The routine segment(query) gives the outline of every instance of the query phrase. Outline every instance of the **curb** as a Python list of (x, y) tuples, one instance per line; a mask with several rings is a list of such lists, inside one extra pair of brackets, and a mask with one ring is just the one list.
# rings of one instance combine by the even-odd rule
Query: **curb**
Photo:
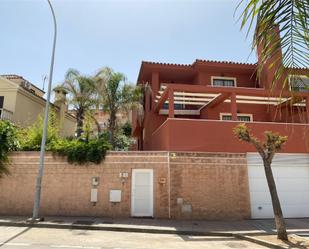
[(63, 229), (67, 229), (90, 230), (106, 231), (125, 232), (147, 233), (164, 234), (174, 234), (181, 235), (210, 236), (233, 237), (235, 233), (227, 232), (201, 232), (197, 231), (179, 230), (162, 229), (148, 228), (123, 227), (107, 226), (97, 226), (95, 225), (91, 226), (87, 225), (65, 224), (61, 224), (39, 223), (17, 222), (0, 222), (0, 226), (6, 226), (23, 227), (44, 228)]
[(281, 246), (277, 244), (264, 240), (253, 237), (246, 235), (238, 234), (234, 234), (235, 237), (240, 239), (255, 243), (255, 244), (259, 244), (259, 245), (271, 248), (278, 249), (286, 249), (290, 247)]

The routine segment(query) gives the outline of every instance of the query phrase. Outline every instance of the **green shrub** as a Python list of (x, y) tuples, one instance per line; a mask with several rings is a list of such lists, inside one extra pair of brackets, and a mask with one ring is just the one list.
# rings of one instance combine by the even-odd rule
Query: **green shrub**
[[(39, 116), (35, 123), (27, 128), (21, 129), (20, 130), (18, 136), (20, 143), (20, 149), (24, 151), (38, 151), (40, 150), (42, 138), (44, 122), (42, 116)], [(50, 111), (49, 118), (48, 126), (47, 130), (46, 147), (47, 151), (52, 142), (57, 141), (59, 138), (59, 123), (57, 119), (57, 117), (54, 111)]]
[[(114, 150), (119, 151), (128, 151), (130, 147), (134, 142), (134, 140), (131, 136), (127, 136), (125, 133), (126, 128), (127, 128), (129, 127), (125, 126), (127, 127), (125, 128), (123, 127), (116, 132), (114, 139)], [(104, 131), (99, 134), (99, 138), (109, 141), (109, 131), (105, 130), (107, 131)]]
[(104, 139), (95, 139), (88, 141), (79, 140), (75, 139), (76, 140), (61, 140), (55, 141), (51, 144), (50, 149), (53, 152), (63, 156), (67, 156), (68, 162), (73, 163), (83, 164), (88, 162), (99, 163), (105, 158), (106, 151), (111, 148), (110, 144)]
[(115, 150), (118, 151), (128, 151), (130, 147), (134, 141), (132, 138), (127, 136), (123, 134), (117, 134), (117, 136), (115, 138)]
[(0, 120), (0, 178), (4, 176), (2, 175), (9, 174), (8, 163), (8, 154), (9, 152), (17, 149), (19, 145), (17, 139), (17, 135), (15, 126), (8, 121), (4, 121)]
[(125, 136), (130, 137), (132, 132), (132, 126), (130, 122), (126, 122), (121, 128), (122, 128), (122, 132)]

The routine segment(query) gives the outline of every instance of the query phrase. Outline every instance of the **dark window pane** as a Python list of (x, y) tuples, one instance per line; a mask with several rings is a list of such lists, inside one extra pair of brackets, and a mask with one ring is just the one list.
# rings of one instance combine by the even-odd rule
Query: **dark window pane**
[(290, 82), (291, 90), (293, 91), (308, 92), (309, 90), (309, 78), (301, 77), (292, 77), (294, 78), (290, 78)]
[(222, 115), (222, 120), (232, 120), (232, 116), (230, 115)]
[(231, 87), (235, 86), (235, 84), (234, 80), (224, 79), (213, 79), (213, 85), (216, 86), (222, 86)]
[(250, 122), (251, 121), (251, 117), (249, 116), (239, 116), (237, 117), (238, 121), (246, 122)]
[(0, 96), (0, 108), (3, 108), (4, 98), (4, 96)]

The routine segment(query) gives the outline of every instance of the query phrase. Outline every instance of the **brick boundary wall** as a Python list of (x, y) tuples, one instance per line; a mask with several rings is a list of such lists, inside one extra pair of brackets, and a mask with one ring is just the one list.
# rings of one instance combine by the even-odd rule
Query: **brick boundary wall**
[(228, 153), (189, 153), (170, 153), (170, 160), (171, 182), (171, 212), (173, 218), (206, 219), (214, 220), (219, 219), (246, 219), (251, 217), (247, 163), (246, 154)]
[[(132, 169), (153, 169), (154, 175), (154, 218), (192, 219), (242, 219), (250, 217), (250, 210), (247, 167), (245, 154), (230, 153), (170, 153), (168, 158), (168, 152), (108, 152), (104, 162), (98, 165), (90, 164), (86, 166), (72, 165), (68, 164), (65, 158), (54, 156), (50, 153), (46, 154), (44, 175), (42, 188), (41, 215), (116, 217), (131, 217), (131, 177)], [(11, 164), (10, 169), (11, 175), (0, 179), (0, 215), (25, 215), (30, 216), (32, 212), (35, 184), (39, 158), (39, 152), (15, 152), (10, 155)], [(99, 177), (98, 198), (96, 205), (90, 202), (90, 194), (93, 177)], [(121, 203), (109, 203), (109, 192), (112, 188), (122, 190)], [(128, 173), (128, 178), (121, 178), (120, 173)]]

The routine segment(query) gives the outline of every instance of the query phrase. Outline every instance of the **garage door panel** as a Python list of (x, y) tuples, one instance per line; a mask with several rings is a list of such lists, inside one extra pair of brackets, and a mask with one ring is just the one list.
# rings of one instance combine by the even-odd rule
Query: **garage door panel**
[(300, 192), (288, 192), (280, 191), (280, 189), (279, 189), (278, 193), (280, 200), (281, 204), (284, 205), (294, 205), (309, 204), (307, 201), (308, 201), (308, 198), (304, 197), (304, 193)]
[(306, 210), (309, 210), (309, 205), (282, 205), (282, 209), (284, 217), (288, 218), (292, 218), (295, 217), (295, 213), (297, 213), (297, 217), (301, 218), (302, 217), (308, 217), (308, 211)]
[(269, 191), (268, 190), (265, 194), (265, 191), (253, 191), (250, 193), (256, 198), (252, 198), (251, 201), (251, 205), (258, 205), (256, 206), (263, 205), (271, 205), (271, 199)]
[(257, 216), (252, 218), (273, 218), (273, 209), (271, 204), (267, 205), (266, 204), (262, 205), (251, 205), (252, 214), (253, 213)]
[(301, 192), (309, 189), (309, 178), (291, 178), (294, 176), (292, 175), (291, 174), (290, 178), (280, 178), (276, 177), (275, 180), (277, 188), (281, 190), (279, 191), (297, 191)]
[[(284, 216), (288, 218), (299, 217), (309, 217), (309, 154), (277, 154), (272, 164), (272, 168)], [(250, 197), (251, 203), (251, 212), (252, 218), (269, 218), (273, 217), (273, 213), (270, 196), (262, 162), (258, 154), (248, 153), (247, 155)]]
[(264, 174), (264, 178), (251, 178), (250, 181), (250, 190), (255, 192), (256, 191), (267, 191), (268, 189), (267, 180), (266, 182), (265, 176)]
[[(261, 165), (254, 166), (252, 165), (250, 169), (250, 171), (248, 171), (248, 174), (249, 178), (265, 178), (264, 168), (263, 170), (260, 169)], [(249, 163), (248, 164), (249, 166)]]
[(286, 167), (272, 165), (273, 174), (277, 177), (280, 178), (290, 178), (291, 176), (301, 178), (309, 178), (309, 176), (308, 167), (304, 167), (298, 166), (291, 164), (292, 165), (284, 166)]

